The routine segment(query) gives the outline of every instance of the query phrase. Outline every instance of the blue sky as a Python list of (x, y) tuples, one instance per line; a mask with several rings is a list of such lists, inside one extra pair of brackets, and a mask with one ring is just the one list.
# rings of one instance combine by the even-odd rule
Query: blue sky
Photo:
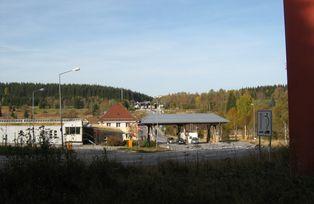
[(63, 81), (67, 83), (80, 83), (97, 84), (128, 88), (155, 96), (181, 91), (192, 92), (205, 92), (211, 89), (235, 89), (251, 86), (279, 84), (286, 83), (284, 24), (282, 0), (135, 0), (29, 0), (25, 1), (17, 0), (0, 0), (0, 81), (5, 82), (19, 81), (30, 82), (58, 82), (58, 73), (79, 66), (81, 71), (64, 76)]

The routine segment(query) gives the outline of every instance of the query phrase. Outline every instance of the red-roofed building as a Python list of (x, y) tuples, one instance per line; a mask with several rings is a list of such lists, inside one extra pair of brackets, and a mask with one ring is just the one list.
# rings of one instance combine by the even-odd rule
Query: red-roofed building
[(116, 129), (118, 129), (122, 131), (127, 134), (130, 134), (131, 129), (135, 126), (137, 127), (137, 122), (136, 120), (131, 114), (122, 104), (119, 103), (114, 105), (100, 118), (98, 124), (104, 127)]

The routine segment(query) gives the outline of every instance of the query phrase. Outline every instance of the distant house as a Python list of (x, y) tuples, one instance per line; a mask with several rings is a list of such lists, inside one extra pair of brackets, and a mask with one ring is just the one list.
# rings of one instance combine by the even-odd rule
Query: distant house
[(144, 110), (153, 108), (153, 106), (152, 106), (150, 101), (145, 101), (143, 102), (136, 102), (135, 106), (133, 107), (136, 109), (140, 109)]
[(100, 119), (98, 123), (100, 126), (108, 128), (117, 129), (121, 130), (123, 132), (127, 135), (131, 134), (132, 132), (132, 128), (137, 130), (137, 122), (136, 120), (131, 114), (122, 104), (118, 103), (118, 104), (113, 105)]

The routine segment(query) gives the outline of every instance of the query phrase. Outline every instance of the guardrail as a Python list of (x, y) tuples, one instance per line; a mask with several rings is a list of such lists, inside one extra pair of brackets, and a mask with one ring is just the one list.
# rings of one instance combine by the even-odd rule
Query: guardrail
[[(60, 123), (60, 119), (0, 119), (0, 124), (3, 124), (7, 123), (12, 124), (31, 123)], [(61, 119), (64, 121), (62, 122), (69, 122), (82, 121), (82, 119), (78, 118), (74, 118), (68, 119), (70, 118)]]

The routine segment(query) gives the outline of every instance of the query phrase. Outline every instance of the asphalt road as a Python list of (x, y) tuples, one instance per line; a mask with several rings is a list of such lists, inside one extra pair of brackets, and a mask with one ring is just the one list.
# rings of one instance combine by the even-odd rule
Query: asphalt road
[[(133, 152), (125, 150), (119, 150), (119, 147), (106, 147), (106, 151), (104, 151), (104, 147), (98, 146), (86, 145), (74, 148), (78, 158), (88, 163), (92, 162), (95, 158), (100, 157), (98, 158), (106, 157), (107, 159), (119, 162), (125, 165), (155, 165), (161, 162), (170, 161), (186, 162), (197, 161), (217, 160), (231, 158), (229, 159), (233, 159), (240, 158), (244, 156), (257, 155), (257, 151), (255, 148), (255, 146), (249, 143), (242, 142), (238, 142), (234, 143), (229, 143), (207, 144), (192, 145), (164, 144), (160, 146), (170, 150), (169, 151), (154, 153), (143, 153)], [(0, 166), (3, 166), (8, 160), (8, 158), (4, 156), (0, 156)]]
[(182, 162), (195, 161), (199, 160), (200, 161), (215, 160), (231, 158), (239, 158), (245, 156), (256, 155), (256, 151), (255, 146), (248, 143), (241, 142), (239, 143), (226, 143), (212, 144), (190, 145), (179, 145), (175, 144), (167, 145), (161, 145), (170, 150), (165, 152), (151, 153), (142, 153), (126, 151), (119, 150), (111, 148), (107, 149), (106, 152), (101, 148), (97, 146), (95, 147), (85, 147), (77, 149), (76, 150), (78, 158), (82, 159), (87, 162), (93, 161), (93, 158), (98, 157), (106, 156), (109, 160), (113, 160), (121, 163), (127, 165), (153, 165), (170, 160)]

